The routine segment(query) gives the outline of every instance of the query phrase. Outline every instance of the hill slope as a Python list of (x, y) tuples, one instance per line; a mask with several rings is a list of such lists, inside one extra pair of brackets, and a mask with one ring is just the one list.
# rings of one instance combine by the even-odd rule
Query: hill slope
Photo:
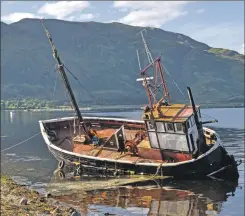
[[(81, 82), (82, 86), (68, 75), (76, 96), (80, 104), (94, 104), (96, 100), (103, 104), (139, 104), (146, 103), (147, 99), (144, 89), (136, 80), (139, 76), (139, 71), (136, 53), (136, 49), (141, 50), (140, 56), (142, 66), (147, 64), (146, 57), (143, 52), (143, 43), (137, 33), (144, 28), (130, 26), (118, 23), (112, 23), (108, 24), (92, 22), (79, 23), (56, 20), (45, 20), (45, 25), (49, 30), (63, 62)], [(174, 101), (183, 101), (183, 97), (171, 80), (174, 79), (186, 95), (186, 86), (191, 85), (197, 102), (208, 103), (215, 100), (221, 103), (244, 102), (244, 56), (232, 51), (212, 48), (205, 44), (196, 41), (184, 35), (157, 29), (147, 28), (146, 39), (153, 55), (156, 57), (163, 53), (163, 63), (172, 76), (166, 75), (169, 91)], [(38, 19), (24, 19), (18, 22), (8, 25), (1, 22), (1, 69), (2, 99), (31, 97), (62, 101), (67, 100), (60, 79), (56, 82), (55, 62), (46, 36)], [(87, 93), (88, 90), (94, 97)]]

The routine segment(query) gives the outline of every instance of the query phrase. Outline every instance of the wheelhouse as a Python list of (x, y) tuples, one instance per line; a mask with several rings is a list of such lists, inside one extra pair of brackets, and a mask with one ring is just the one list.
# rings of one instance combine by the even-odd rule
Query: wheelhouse
[[(189, 105), (181, 104), (175, 104), (169, 105), (161, 101), (152, 107), (153, 109), (146, 108), (143, 115), (143, 119), (145, 123), (147, 132), (149, 137), (149, 141), (151, 148), (156, 149), (163, 151), (169, 151), (185, 153), (192, 155), (196, 154), (198, 150), (198, 144), (197, 146), (198, 138), (198, 133), (196, 124), (194, 118), (193, 108)], [(199, 120), (201, 119), (200, 111), (199, 106), (196, 106), (197, 111)]]

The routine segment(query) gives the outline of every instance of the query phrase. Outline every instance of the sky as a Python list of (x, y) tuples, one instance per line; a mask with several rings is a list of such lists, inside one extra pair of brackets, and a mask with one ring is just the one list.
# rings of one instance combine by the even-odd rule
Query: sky
[(92, 21), (103, 22), (119, 22), (135, 26), (139, 26), (160, 28), (164, 30), (184, 34), (196, 40), (207, 44), (212, 47), (230, 49), (238, 52), (244, 54), (244, 1), (136, 1), (47, 1), (1, 1), (1, 21), (10, 24), (18, 21), (24, 18), (48, 18), (82, 22)]

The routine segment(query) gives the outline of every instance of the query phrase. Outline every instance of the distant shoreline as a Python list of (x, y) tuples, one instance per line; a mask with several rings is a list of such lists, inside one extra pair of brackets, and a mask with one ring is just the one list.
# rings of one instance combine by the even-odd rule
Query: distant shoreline
[[(118, 106), (112, 106), (94, 107), (84, 107), (80, 108), (79, 107), (80, 111), (104, 111), (111, 111), (109, 110), (118, 111), (124, 111), (128, 110), (130, 111), (143, 110), (143, 106), (139, 106), (131, 107), (116, 105)], [(15, 109), (2, 109), (2, 111), (17, 111), (36, 112), (42, 112), (46, 111), (46, 112), (65, 111), (73, 111), (73, 109), (71, 108), (46, 108), (28, 109), (19, 108)], [(202, 109), (221, 108), (244, 108), (244, 106), (234, 105), (219, 105), (221, 106), (202, 105), (201, 107)]]

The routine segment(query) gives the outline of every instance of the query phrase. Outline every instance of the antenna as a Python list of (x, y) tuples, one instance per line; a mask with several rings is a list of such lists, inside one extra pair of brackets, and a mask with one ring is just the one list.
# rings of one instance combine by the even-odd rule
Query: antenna
[(139, 55), (138, 50), (136, 50), (137, 56), (139, 67), (140, 71), (141, 69), (142, 71), (141, 66)]
[[(170, 99), (168, 91), (163, 73), (163, 69), (161, 63), (160, 64), (161, 58), (161, 56), (157, 58), (154, 61), (152, 55), (149, 49), (145, 39), (143, 33), (147, 29), (144, 29), (139, 32), (135, 35), (141, 34), (141, 36), (144, 46), (147, 56), (149, 63), (144, 69), (141, 69), (141, 67), (140, 63), (139, 63), (141, 79), (137, 79), (137, 81), (142, 81), (143, 86), (145, 87), (147, 92), (149, 104), (151, 109), (153, 109), (153, 99), (155, 105), (157, 102), (157, 91), (159, 91), (162, 93), (163, 99), (168, 99), (167, 103), (170, 104)], [(153, 68), (153, 76), (151, 76), (146, 72), (151, 68)], [(138, 50), (135, 52), (137, 52), (138, 60), (139, 62), (139, 59)], [(159, 90), (161, 89), (159, 88), (163, 88), (163, 92)], [(160, 80), (157, 79), (160, 74)], [(152, 82), (154, 79), (154, 83)]]
[(143, 34), (144, 31), (147, 31), (146, 28), (144, 29), (137, 33), (138, 34), (136, 35), (141, 34), (141, 36), (144, 46), (147, 56), (149, 63), (150, 64), (152, 64), (154, 61), (150, 51), (147, 44)]

